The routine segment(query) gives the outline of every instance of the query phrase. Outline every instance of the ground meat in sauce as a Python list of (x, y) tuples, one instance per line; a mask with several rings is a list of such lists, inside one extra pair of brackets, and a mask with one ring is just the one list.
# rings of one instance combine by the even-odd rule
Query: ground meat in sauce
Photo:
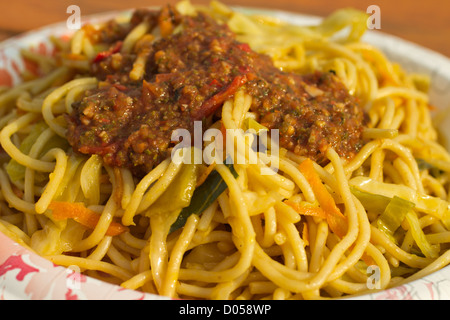
[(306, 75), (287, 74), (282, 72), (274, 72), (266, 75), (265, 79), (267, 82), (260, 83), (253, 87), (249, 84), (249, 92), (253, 95), (254, 99), (251, 110), (257, 113), (259, 122), (270, 129), (279, 129), (280, 145), (298, 155), (309, 157), (321, 164), (328, 163), (325, 153), (328, 147), (333, 147), (340, 156), (351, 159), (362, 146), (362, 132), (364, 120), (364, 114), (354, 97), (349, 94), (347, 89), (336, 77), (332, 72), (323, 73), (319, 72)]
[[(307, 156), (321, 163), (325, 162), (324, 152), (330, 145), (343, 157), (350, 158), (360, 149), (364, 115), (357, 102), (332, 72), (303, 75), (282, 72), (275, 67), (269, 57), (252, 51), (248, 45), (238, 42), (228, 27), (203, 14), (193, 17), (180, 15), (168, 5), (161, 12), (142, 10), (135, 11), (128, 28), (110, 24), (110, 29), (95, 33), (93, 37), (98, 41), (110, 44), (110, 49), (95, 58), (90, 72), (101, 81), (99, 87), (86, 93), (82, 100), (73, 105), (73, 113), (67, 116), (68, 126), (68, 140), (76, 151), (86, 154), (100, 154), (108, 165), (131, 168), (134, 174), (141, 176), (170, 155), (173, 144), (170, 140), (173, 129), (184, 128), (193, 131), (193, 121), (209, 119), (242, 85), (253, 97), (251, 111), (257, 114), (258, 121), (269, 129), (280, 129), (280, 146), (301, 155)], [(162, 18), (167, 19), (175, 32), (158, 40), (142, 44), (135, 53), (119, 53), (123, 38), (134, 26), (145, 20), (153, 27), (161, 24)], [(146, 58), (144, 79), (132, 80), (129, 75), (136, 57), (144, 53)]]

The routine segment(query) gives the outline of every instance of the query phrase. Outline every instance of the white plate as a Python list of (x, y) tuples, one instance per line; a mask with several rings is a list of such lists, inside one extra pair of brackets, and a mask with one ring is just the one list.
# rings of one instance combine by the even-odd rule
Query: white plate
[[(66, 268), (54, 265), (47, 260), (27, 250), (0, 233), (0, 299), (161, 299), (162, 297), (124, 289), (118, 286), (105, 283), (89, 277), (79, 276)], [(400, 63), (406, 71), (426, 73), (431, 77), (432, 83), (430, 94), (431, 103), (440, 110), (450, 109), (450, 60), (445, 56), (399, 38), (376, 31), (368, 31), (364, 36), (363, 40), (375, 45), (384, 51), (390, 59)], [(0, 44), (0, 84), (15, 84), (20, 82), (19, 73), (25, 66), (19, 54), (21, 48), (33, 46), (42, 51), (51, 52), (51, 45), (47, 38), (51, 35), (60, 36), (71, 33), (65, 22), (41, 28), (7, 40)], [(351, 299), (434, 299), (443, 300), (450, 299), (450, 266), (447, 267), (424, 278), (398, 287), (370, 294), (355, 297)], [(320, 17), (298, 14), (281, 11), (237, 7), (236, 9), (243, 12), (270, 15), (291, 23), (301, 25), (318, 24)], [(83, 17), (83, 23), (101, 21), (118, 15), (125, 16), (131, 11), (121, 11)], [(440, 133), (450, 141), (450, 114), (438, 120)], [(446, 147), (450, 150), (450, 142)]]

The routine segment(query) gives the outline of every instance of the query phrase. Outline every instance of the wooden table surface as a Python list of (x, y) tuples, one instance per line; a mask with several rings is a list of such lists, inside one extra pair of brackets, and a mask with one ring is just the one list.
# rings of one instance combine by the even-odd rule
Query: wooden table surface
[[(444, 0), (313, 0), (222, 0), (225, 4), (278, 9), (323, 16), (327, 15), (339, 8), (346, 7), (353, 7), (365, 11), (371, 5), (376, 5), (380, 8), (381, 26), (381, 31), (395, 35), (429, 48), (450, 57), (450, 1)], [(114, 10), (157, 5), (177, 2), (174, 0), (0, 0), (0, 41), (25, 31), (52, 23), (67, 20), (70, 14), (66, 13), (68, 5), (78, 5), (81, 10), (81, 15), (85, 15)], [(210, 0), (190, 0), (194, 3), (206, 4)]]

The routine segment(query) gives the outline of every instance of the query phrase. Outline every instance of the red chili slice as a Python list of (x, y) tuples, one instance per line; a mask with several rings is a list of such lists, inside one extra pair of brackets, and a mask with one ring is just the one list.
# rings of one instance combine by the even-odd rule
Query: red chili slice
[(123, 43), (122, 41), (118, 41), (114, 46), (107, 50), (102, 52), (99, 52), (95, 58), (94, 58), (93, 62), (96, 63), (101, 61), (115, 53), (119, 52), (121, 49)]
[(211, 115), (229, 98), (243, 85), (249, 80), (246, 74), (240, 75), (235, 77), (231, 83), (225, 88), (221, 91), (205, 101), (199, 109), (195, 110), (191, 113), (191, 117), (195, 120), (200, 120), (207, 117)]

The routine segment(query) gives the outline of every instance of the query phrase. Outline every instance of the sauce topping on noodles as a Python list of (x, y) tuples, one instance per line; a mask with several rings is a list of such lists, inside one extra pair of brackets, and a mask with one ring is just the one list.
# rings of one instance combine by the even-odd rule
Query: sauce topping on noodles
[[(93, 60), (91, 73), (101, 80), (99, 87), (86, 93), (82, 100), (74, 104), (72, 114), (68, 116), (68, 140), (76, 151), (87, 154), (100, 154), (108, 165), (129, 167), (138, 175), (144, 174), (164, 159), (169, 157), (172, 148), (171, 135), (174, 129), (183, 128), (193, 132), (193, 122), (197, 120), (208, 121), (217, 114), (223, 104), (242, 86), (253, 98), (251, 110), (256, 114), (261, 124), (270, 129), (280, 129), (280, 146), (299, 154), (308, 156), (319, 162), (324, 162), (324, 151), (331, 145), (341, 156), (352, 157), (360, 148), (364, 114), (357, 102), (332, 73), (316, 73), (304, 76), (281, 71), (275, 67), (269, 57), (255, 52), (246, 44), (237, 41), (234, 34), (225, 24), (221, 25), (208, 16), (200, 14), (194, 17), (181, 15), (169, 6), (159, 12), (143, 10), (136, 11), (128, 28), (112, 23), (107, 24), (103, 29), (92, 31), (91, 38), (108, 45), (109, 49), (100, 54)], [(151, 30), (159, 26), (161, 37), (148, 34), (141, 39), (129, 53), (121, 49), (128, 30), (143, 22), (147, 23)], [(137, 63), (143, 64), (143, 73), (133, 73)]]

